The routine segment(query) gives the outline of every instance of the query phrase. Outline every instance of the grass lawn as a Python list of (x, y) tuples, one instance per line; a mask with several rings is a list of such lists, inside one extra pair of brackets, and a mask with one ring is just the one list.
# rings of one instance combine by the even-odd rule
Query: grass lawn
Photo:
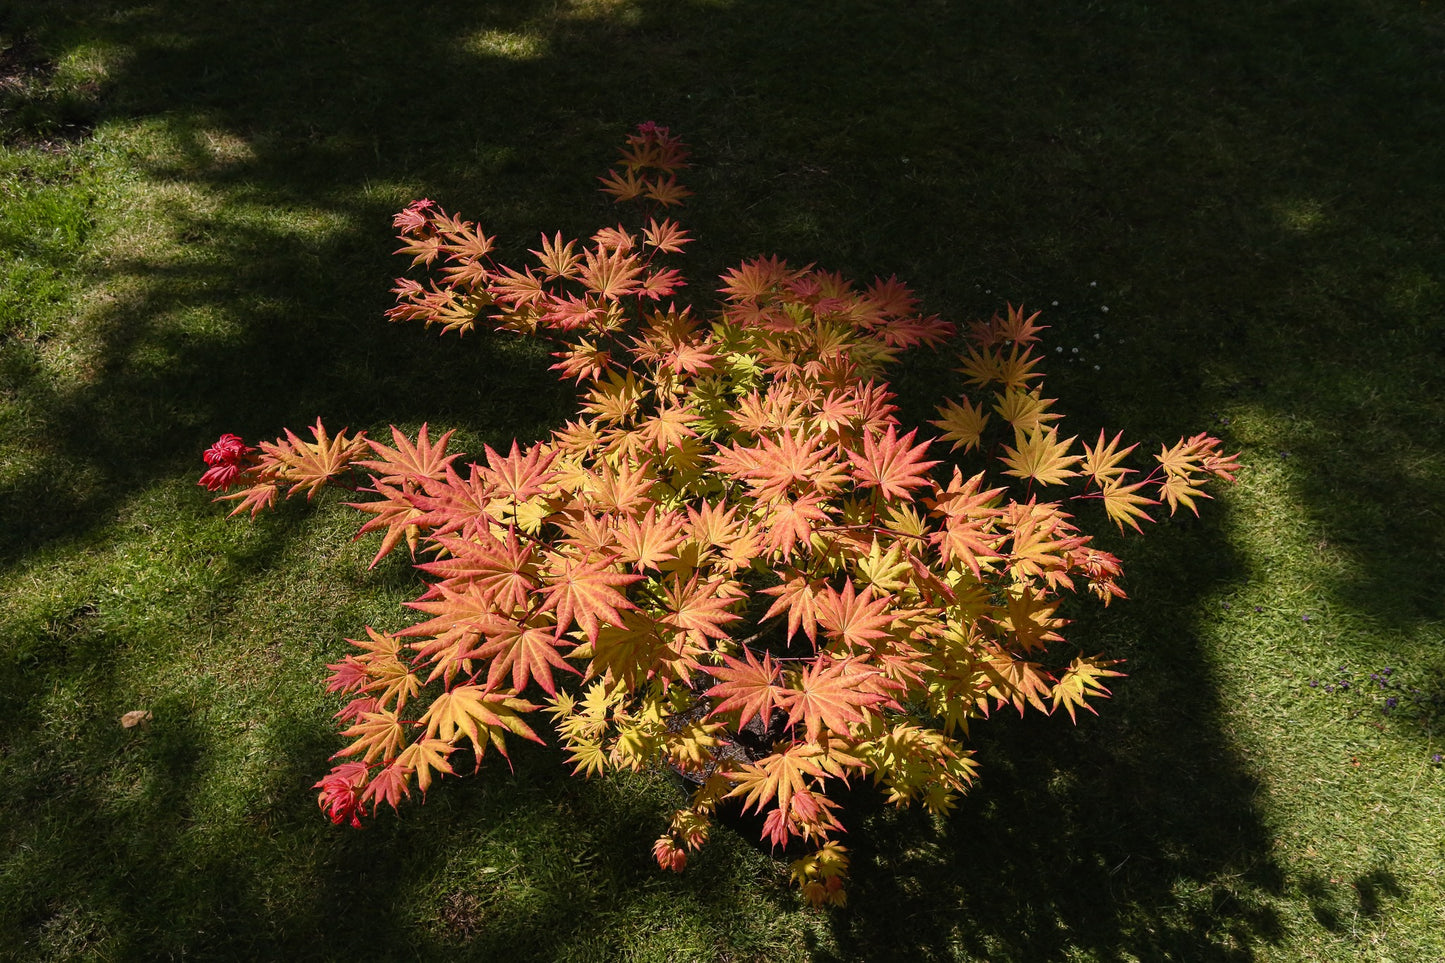
[[(1445, 12), (1423, 0), (1219, 0), (1215, 3), (673, 0), (436, 0), (432, 2), (13, 0), (0, 11), (0, 945), (7, 960), (239, 959), (1196, 961), (1445, 960), (1445, 572)], [(417, 196), (480, 220), (515, 255), (545, 231), (588, 233), (616, 216), (595, 185), (627, 130), (644, 119), (669, 125), (690, 143), (695, 283), (757, 253), (910, 283), (931, 311), (964, 323), (1018, 302), (1043, 310), (1055, 363), (1047, 386), (1083, 437), (1105, 426), (1153, 443), (1207, 429), (1241, 452), (1245, 471), (1212, 505), (1108, 545), (1124, 558), (1129, 602), (1074, 611), (1073, 642), (1129, 660), (1113, 699), (1083, 720), (996, 717), (975, 730), (983, 778), (947, 820), (888, 808), (860, 792), (848, 820), (854, 862), (847, 909), (810, 912), (788, 886), (786, 867), (741, 831), (721, 830), (682, 875), (659, 874), (648, 851), (680, 795), (665, 774), (590, 782), (569, 777), (558, 748), (518, 745), (513, 773), (497, 760), (358, 832), (329, 825), (311, 789), (339, 745), (322, 679), (364, 624), (400, 628), (417, 582), (399, 557), (368, 571), (373, 547), (349, 541), (360, 519), (335, 498), (290, 505), (253, 523), (227, 519), (196, 484), (202, 452), (222, 431), (266, 439), (321, 418), (387, 438), (386, 425), (455, 427), (463, 451), (539, 438), (573, 412), (543, 347), (488, 334), (449, 340), (381, 320), (399, 270), (389, 216)], [(951, 388), (928, 360), (901, 368), (894, 384), (918, 413)], [(130, 710), (150, 711), (148, 726), (122, 728)]]

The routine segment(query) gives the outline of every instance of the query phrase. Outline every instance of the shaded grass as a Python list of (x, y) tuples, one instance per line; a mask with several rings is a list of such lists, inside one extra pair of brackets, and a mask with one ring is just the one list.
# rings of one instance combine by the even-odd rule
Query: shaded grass
[[(1353, 711), (1307, 685), (1345, 663), (1364, 675), (1389, 664), (1429, 687), (1445, 662), (1439, 595), (1442, 406), (1445, 27), (1429, 7), (1385, 2), (1226, 3), (1164, 10), (1148, 5), (644, 3), (249, 3), (237, 8), (17, 2), (1, 26), (54, 63), (4, 104), (28, 134), (0, 150), (0, 307), (0, 623), (3, 627), (0, 935), (19, 958), (514, 957), (525, 959), (1427, 959), (1443, 957), (1440, 736), (1428, 726)], [(992, 721), (977, 732), (985, 778), (952, 818), (938, 823), (853, 800), (853, 908), (828, 915), (801, 912), (775, 863), (727, 831), (680, 877), (656, 875), (646, 854), (674, 792), (664, 778), (589, 785), (567, 778), (552, 751), (519, 746), (514, 775), (495, 764), (357, 835), (320, 820), (310, 790), (336, 744), (318, 679), (361, 625), (396, 626), (413, 587), (399, 563), (369, 573), (344, 509), (291, 507), (254, 525), (224, 522), (194, 486), (199, 451), (223, 429), (263, 438), (323, 416), (330, 426), (459, 425), (467, 448), (539, 436), (571, 411), (539, 348), (489, 336), (445, 343), (379, 322), (395, 264), (388, 215), (417, 195), (466, 211), (518, 253), (542, 230), (587, 231), (613, 216), (591, 185), (630, 124), (668, 122), (698, 149), (687, 221), (700, 238), (695, 282), (751, 253), (772, 252), (866, 277), (898, 272), (939, 312), (962, 321), (1020, 301), (1045, 309), (1058, 355), (1048, 385), (1086, 436), (1099, 424), (1155, 440), (1209, 428), (1243, 449), (1248, 472), (1211, 512), (1123, 542), (1132, 599), (1103, 613), (1079, 609), (1078, 643), (1128, 658), (1131, 675), (1097, 719)], [(905, 367), (896, 383), (911, 411), (926, 413), (949, 363), (935, 357)], [(93, 110), (94, 138), (56, 147), (46, 135), (68, 122), (62, 101)], [(154, 712), (148, 729), (123, 731), (115, 720), (134, 707)]]

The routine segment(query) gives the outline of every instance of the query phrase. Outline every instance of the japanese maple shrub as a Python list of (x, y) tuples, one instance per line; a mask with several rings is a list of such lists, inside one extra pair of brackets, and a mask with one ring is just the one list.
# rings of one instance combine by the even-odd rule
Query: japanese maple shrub
[(1086, 590), (1107, 602), (1121, 596), (1119, 559), (1094, 547), (1069, 509), (1095, 500), (1116, 525), (1138, 528), (1157, 504), (1194, 509), (1208, 478), (1231, 479), (1238, 461), (1203, 433), (1161, 449), (1148, 473), (1125, 465), (1134, 447), (1101, 433), (1092, 445), (1060, 437), (1059, 417), (1041, 391), (1038, 317), (1013, 308), (966, 331), (960, 393), (941, 405), (934, 438), (900, 424), (883, 371), (908, 348), (948, 344), (953, 326), (918, 314), (912, 294), (894, 278), (860, 287), (835, 274), (761, 257), (725, 273), (715, 307), (678, 303), (684, 277), (671, 263), (692, 239), (665, 211), (689, 194), (676, 179), (688, 155), (669, 130), (646, 123), (632, 136), (603, 190), (649, 209), (638, 228), (605, 227), (585, 242), (545, 236), (527, 264), (504, 266), (479, 226), (420, 200), (395, 217), (405, 252), (427, 280), (400, 279), (390, 317), (464, 334), (478, 324), (555, 342), (556, 371), (579, 386), (579, 413), (547, 440), (466, 463), (423, 426), (414, 438), (394, 428), (389, 443), (316, 426), (254, 448), (227, 434), (207, 454), (203, 484), (253, 515), (283, 495), (346, 487), (380, 539), (377, 560), (405, 543), (427, 587), (411, 606), (423, 619), (389, 632), (369, 627), (332, 669), (327, 688), (350, 698), (339, 714), (343, 761), (318, 783), (320, 807), (335, 821), (353, 824), (474, 759), (550, 723), (580, 774), (671, 766), (694, 788), (653, 848), (659, 865), (679, 871), (706, 839), (719, 803), (730, 796), (764, 817), (764, 840), (805, 846), (791, 873), (810, 903), (842, 903), (847, 863), (836, 786), (870, 778), (891, 801), (945, 812), (975, 778), (974, 753), (963, 744), (971, 721), (999, 707), (1074, 714), (1107, 694), (1114, 660), (1064, 651), (1061, 595)]

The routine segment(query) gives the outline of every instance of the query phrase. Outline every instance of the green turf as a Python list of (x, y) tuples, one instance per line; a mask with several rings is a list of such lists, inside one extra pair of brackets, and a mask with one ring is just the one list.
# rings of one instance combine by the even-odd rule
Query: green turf
[[(1437, 701), (1445, 685), (1445, 608), (1436, 584), (1445, 554), (1445, 237), (1445, 14), (1418, 0), (1221, 0), (1212, 4), (683, 0), (188, 3), (181, 0), (14, 0), (0, 12), (0, 926), (1, 955), (17, 959), (946, 960), (1407, 961), (1445, 959), (1445, 741)], [(592, 783), (568, 777), (556, 749), (518, 746), (514, 773), (495, 761), (358, 833), (325, 822), (310, 789), (338, 744), (321, 678), (365, 624), (397, 628), (416, 586), (400, 561), (367, 570), (371, 549), (348, 541), (359, 520), (335, 500), (286, 507), (254, 524), (226, 519), (196, 486), (202, 449), (224, 430), (264, 439), (323, 417), (329, 427), (454, 426), (467, 449), (539, 437), (572, 411), (542, 348), (488, 335), (447, 341), (381, 320), (396, 272), (389, 215), (420, 195), (478, 219), (515, 255), (544, 231), (587, 232), (617, 216), (594, 182), (634, 123), (668, 123), (693, 145), (694, 286), (746, 256), (768, 252), (866, 277), (898, 273), (937, 313), (964, 322), (1018, 301), (1043, 310), (1056, 360), (1047, 386), (1082, 434), (1107, 426), (1153, 442), (1207, 429), (1244, 453), (1240, 482), (1204, 511), (1120, 540), (1130, 601), (1076, 609), (1075, 641), (1128, 659), (1130, 674), (1095, 719), (996, 719), (976, 730), (983, 780), (948, 820), (883, 808), (864, 791), (850, 802), (853, 881), (847, 910), (808, 912), (787, 885), (785, 865), (728, 828), (679, 876), (658, 874), (648, 852), (676, 798), (662, 775)], [(898, 373), (897, 387), (915, 415), (946, 388), (947, 359), (924, 359)], [(149, 726), (123, 730), (122, 713), (150, 710)]]

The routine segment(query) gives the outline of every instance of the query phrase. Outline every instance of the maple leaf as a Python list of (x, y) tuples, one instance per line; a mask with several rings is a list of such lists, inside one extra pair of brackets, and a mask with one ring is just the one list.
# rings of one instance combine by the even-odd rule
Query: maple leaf
[(1032, 499), (1027, 503), (1010, 503), (1007, 516), (1011, 534), (1009, 569), (1015, 579), (1041, 578), (1051, 586), (1073, 587), (1066, 574), (1074, 551), (1088, 540), (1077, 535), (1067, 516), (1052, 503), (1038, 504)]
[(552, 476), (547, 470), (557, 455), (556, 451), (543, 444), (530, 445), (524, 458), (521, 453), (515, 439), (508, 455), (505, 459), (489, 446), (484, 446), (488, 466), (480, 469), (484, 479), (492, 486), (496, 496), (523, 502), (536, 495), (546, 492)]
[(998, 705), (1012, 704), (1022, 717), (1026, 706), (1030, 705), (1042, 712), (1048, 713), (1042, 699), (1050, 694), (1054, 680), (1039, 664), (1017, 658), (1001, 648), (989, 647), (986, 651), (986, 658), (980, 664), (986, 687), (984, 694), (978, 698), (979, 708), (988, 715), (988, 697), (997, 700)]
[(495, 690), (510, 668), (512, 688), (516, 693), (521, 693), (533, 678), (549, 695), (556, 696), (556, 688), (551, 669), (555, 667), (579, 675), (578, 671), (566, 663), (558, 648), (559, 640), (553, 626), (522, 623), (511, 620), (504, 620), (491, 625), (487, 633), (487, 641), (475, 650), (476, 658), (491, 658), (485, 689)]
[(1110, 692), (1099, 680), (1108, 677), (1123, 677), (1124, 673), (1106, 668), (1123, 660), (1105, 660), (1101, 655), (1088, 658), (1080, 656), (1075, 658), (1055, 686), (1052, 695), (1052, 707), (1055, 711), (1062, 703), (1069, 714), (1072, 722), (1077, 723), (1075, 708), (1080, 706), (1097, 715), (1097, 711), (1086, 701), (1089, 696), (1109, 698)]
[(1102, 488), (1111, 483), (1115, 483), (1133, 471), (1120, 466), (1120, 462), (1137, 447), (1137, 443), (1119, 451), (1117, 446), (1122, 438), (1122, 431), (1106, 444), (1105, 433), (1101, 428), (1098, 441), (1094, 446), (1084, 446), (1084, 454), (1079, 469), (1079, 474), (1085, 475), (1096, 485)]
[(425, 738), (434, 738), (453, 745), (460, 733), (470, 740), (476, 752), (478, 767), (489, 742), (503, 755), (507, 756), (504, 735), (507, 731), (540, 744), (544, 742), (522, 720), (519, 713), (536, 710), (541, 707), (508, 693), (492, 693), (477, 685), (464, 685), (439, 693), (419, 722), (425, 725)]
[(644, 231), (644, 239), (645, 243), (665, 253), (681, 253), (684, 245), (694, 240), (675, 222), (668, 218), (660, 222), (651, 218), (647, 227)]
[(743, 729), (754, 716), (759, 718), (764, 729), (768, 727), (773, 709), (782, 707), (781, 695), (787, 690), (778, 684), (778, 667), (773, 662), (770, 654), (765, 652), (761, 664), (756, 660), (751, 649), (744, 648), (744, 659), (740, 660), (723, 654), (724, 666), (709, 667), (706, 671), (720, 681), (705, 692), (708, 697), (722, 699), (709, 714), (718, 715), (736, 710), (740, 713), (737, 729)]
[(602, 424), (621, 424), (629, 420), (636, 411), (647, 390), (632, 371), (624, 373), (610, 372), (607, 382), (599, 384), (586, 394), (586, 402), (581, 405), (582, 410), (592, 415), (596, 421)]
[(356, 738), (351, 744), (334, 754), (332, 758), (352, 755), (363, 754), (363, 762), (370, 764), (375, 758), (394, 759), (398, 749), (405, 743), (406, 730), (396, 712), (391, 710), (379, 709), (375, 711), (363, 712), (355, 723), (340, 734), (346, 738)]
[(874, 599), (872, 586), (866, 586), (861, 594), (855, 593), (853, 581), (847, 578), (841, 593), (829, 586), (819, 593), (816, 606), (817, 622), (829, 636), (848, 650), (870, 647), (872, 643), (889, 635), (885, 629), (892, 626), (896, 615), (888, 610), (894, 599), (889, 594)]
[(723, 578), (699, 586), (697, 575), (693, 575), (685, 584), (677, 573), (673, 573), (663, 585), (660, 601), (665, 611), (658, 620), (681, 631), (692, 633), (699, 642), (704, 638), (727, 639), (729, 634), (720, 626), (736, 621), (739, 616), (727, 610), (739, 600), (738, 584)]
[(950, 451), (963, 447), (965, 453), (979, 445), (982, 433), (987, 424), (989, 416), (981, 407), (976, 407), (965, 397), (961, 406), (949, 399), (944, 406), (936, 408), (942, 418), (928, 422), (944, 431), (941, 440), (954, 442)]
[(490, 510), (496, 495), (495, 484), (483, 468), (473, 463), (465, 480), (460, 477), (452, 466), (447, 467), (445, 481), (424, 487), (423, 491), (408, 495), (404, 493), (400, 501), (408, 502), (421, 511), (419, 515), (411, 519), (409, 524), (429, 532), (435, 537), (460, 531), (487, 530), (499, 523)]
[(818, 610), (821, 596), (830, 588), (820, 579), (810, 580), (800, 575), (796, 575), (781, 585), (762, 589), (763, 594), (775, 595), (776, 599), (764, 615), (762, 622), (786, 611), (788, 618), (787, 638), (790, 642), (800, 628), (816, 648), (816, 632), (818, 624)]
[(737, 268), (726, 271), (722, 276), (723, 283), (719, 289), (731, 300), (756, 299), (764, 297), (773, 292), (777, 287), (792, 281), (798, 275), (785, 262), (775, 256), (757, 258), (743, 263)]
[(429, 790), (434, 772), (455, 774), (447, 758), (455, 748), (444, 740), (424, 738), (408, 745), (397, 758), (396, 762), (398, 766), (414, 772), (419, 786), (424, 794)]
[(1219, 440), (1201, 433), (1188, 439), (1182, 439), (1171, 448), (1161, 448), (1161, 453), (1155, 457), (1166, 474), (1165, 482), (1160, 486), (1160, 494), (1169, 505), (1172, 514), (1182, 503), (1195, 514), (1199, 514), (1194, 498), (1212, 498), (1198, 486), (1204, 481), (1197, 475), (1202, 472), (1212, 473), (1228, 480), (1234, 480), (1232, 472), (1238, 469), (1238, 456), (1220, 456), (1218, 452)]
[(575, 241), (567, 241), (564, 245), (560, 231), (550, 240), (542, 234), (542, 251), (531, 250), (528, 252), (537, 257), (544, 273), (550, 280), (575, 277), (575, 270), (581, 262), (581, 257), (574, 252)]
[(400, 639), (393, 635), (377, 632), (367, 625), (368, 640), (363, 641), (347, 639), (354, 645), (363, 650), (365, 654), (353, 658), (365, 664), (366, 680), (361, 687), (362, 691), (370, 693), (380, 691), (374, 698), (378, 707), (385, 707), (395, 699), (395, 709), (398, 713), (404, 708), (406, 701), (420, 691), (421, 681), (410, 672), (410, 666), (398, 658), (401, 648)]
[(980, 472), (964, 483), (956, 466), (949, 486), (928, 502), (935, 513), (945, 515), (944, 529), (929, 535), (929, 541), (938, 548), (946, 560), (965, 563), (976, 580), (983, 577), (981, 559), (1001, 557), (996, 549), (1001, 539), (996, 523), (1002, 512), (993, 505), (1004, 489), (983, 490), (984, 473)]
[(680, 204), (683, 198), (691, 196), (692, 192), (682, 187), (678, 182), (675, 175), (669, 173), (666, 178), (656, 177), (649, 182), (645, 182), (644, 196), (665, 206)]
[(250, 487), (217, 497), (216, 501), (236, 501), (238, 505), (229, 512), (230, 517), (249, 509), (253, 519), (263, 509), (270, 509), (274, 506), (279, 489), (276, 484), (269, 482), (262, 482)]
[(371, 804), (373, 815), (380, 802), (386, 802), (396, 811), (399, 806), (402, 797), (410, 795), (409, 782), (410, 768), (397, 762), (393, 762), (378, 772), (367, 785), (359, 800), (359, 805)]
[(610, 517), (636, 515), (643, 507), (655, 504), (649, 494), (658, 481), (650, 461), (640, 463), (627, 463), (615, 466), (604, 462), (596, 474), (589, 473), (587, 480), (587, 498), (594, 508)]
[(1048, 326), (1034, 323), (1042, 312), (1036, 312), (1026, 317), (1022, 306), (1016, 308), (1008, 303), (1005, 318), (996, 314), (989, 322), (981, 322), (972, 326), (971, 337), (986, 348), (990, 348), (1005, 342), (1027, 345), (1039, 341), (1039, 332), (1046, 330)]
[(1006, 637), (1025, 652), (1045, 649), (1048, 642), (1059, 642), (1064, 640), (1055, 629), (1063, 627), (1067, 621), (1052, 617), (1060, 604), (1056, 601), (1051, 602), (1036, 595), (1027, 585), (1020, 590), (1007, 595), (1004, 607), (995, 619), (996, 624), (1006, 633)]
[(1017, 431), (1030, 432), (1042, 428), (1050, 422), (1060, 419), (1063, 415), (1049, 412), (1049, 407), (1056, 399), (1042, 399), (1040, 389), (1029, 391), (1018, 389), (1008, 389), (996, 394), (997, 402), (994, 409)]
[(879, 703), (897, 704), (884, 692), (883, 684), (888, 681), (875, 669), (864, 667), (855, 659), (832, 661), (821, 658), (802, 673), (797, 689), (784, 689), (781, 696), (782, 707), (789, 711), (788, 725), (802, 721), (806, 729), (806, 741), (815, 743), (825, 727), (833, 733), (847, 737), (850, 724), (864, 724), (865, 716), (861, 710)]
[(586, 251), (578, 276), (588, 290), (606, 300), (616, 300), (638, 290), (637, 276), (643, 272), (643, 264), (638, 258), (621, 249), (610, 251)]
[(699, 421), (696, 412), (689, 408), (668, 405), (659, 409), (656, 414), (642, 421), (637, 428), (640, 440), (648, 450), (669, 452), (698, 437), (697, 433), (691, 426)]
[(748, 763), (731, 773), (737, 784), (727, 795), (731, 796), (743, 796), (743, 812), (750, 808), (760, 813), (767, 804), (776, 798), (779, 809), (786, 809), (794, 793), (807, 790), (806, 775), (822, 779), (828, 774), (824, 767), (826, 751), (816, 744), (794, 743), (780, 753), (776, 752), (754, 763)]
[(1137, 493), (1146, 486), (1147, 482), (1140, 482), (1125, 486), (1116, 481), (1109, 481), (1103, 485), (1101, 495), (1104, 506), (1109, 518), (1115, 521), (1121, 532), (1126, 522), (1137, 531), (1142, 531), (1138, 523), (1138, 519), (1153, 521), (1152, 517), (1140, 506), (1159, 504), (1156, 500)]
[(397, 484), (407, 480), (428, 479), (443, 479), (447, 466), (460, 455), (455, 454), (449, 456), (444, 453), (454, 431), (448, 431), (433, 445), (428, 438), (428, 426), (424, 423), (419, 430), (415, 444), (394, 425), (391, 429), (396, 448), (391, 448), (368, 438), (365, 443), (382, 459), (357, 462), (360, 466), (378, 473), (381, 481)]
[(766, 527), (764, 547), (770, 555), (779, 555), (786, 560), (791, 560), (794, 547), (798, 545), (808, 546), (813, 534), (815, 524), (830, 522), (826, 504), (819, 494), (808, 494), (795, 499), (775, 497), (762, 506)]
[(778, 442), (766, 437), (760, 438), (757, 447), (733, 446), (712, 457), (720, 469), (729, 474), (747, 480), (754, 495), (760, 498), (785, 495), (791, 487), (810, 488), (823, 492), (834, 491), (846, 477), (842, 469), (832, 457), (833, 446), (824, 443), (819, 436), (799, 432), (783, 434)]
[(605, 193), (611, 194), (617, 203), (632, 201), (642, 196), (646, 186), (645, 180), (639, 176), (637, 170), (629, 166), (621, 173), (611, 169), (606, 176), (598, 178), (604, 185), (602, 189)]
[(348, 438), (344, 430), (332, 440), (319, 417), (312, 429), (314, 441), (304, 442), (288, 429), (285, 441), (279, 440), (275, 443), (261, 442), (259, 447), (278, 464), (280, 478), (291, 483), (291, 491), (306, 489), (308, 500), (325, 484), (347, 469), (354, 460), (365, 450), (367, 442), (364, 433)]
[(596, 639), (573, 650), (568, 657), (575, 658), (587, 657), (591, 660), (586, 671), (586, 678), (601, 676), (614, 681), (630, 690), (654, 676), (668, 645), (660, 624), (652, 616), (639, 611), (629, 610), (624, 612), (620, 624), (600, 626)]
[(381, 500), (369, 502), (347, 502), (347, 506), (375, 516), (364, 523), (354, 537), (359, 538), (371, 531), (380, 528), (387, 529), (380, 546), (369, 566), (374, 568), (399, 542), (405, 536), (414, 545), (418, 530), (417, 522), (425, 514), (415, 506), (410, 492), (389, 485), (377, 479), (373, 484), (372, 490), (382, 496)]
[(877, 487), (885, 499), (909, 499), (908, 488), (928, 488), (932, 483), (925, 472), (939, 461), (922, 461), (930, 442), (925, 441), (915, 447), (909, 447), (916, 434), (916, 429), (899, 439), (894, 426), (890, 424), (882, 436), (875, 431), (865, 435), (863, 453), (847, 450), (847, 457), (854, 467), (854, 476), (860, 488)]
[(1005, 473), (1022, 479), (1036, 481), (1042, 485), (1063, 484), (1065, 480), (1078, 474), (1069, 467), (1079, 461), (1081, 456), (1069, 455), (1068, 451), (1075, 439), (1070, 438), (1063, 442), (1058, 441), (1056, 428), (1043, 429), (1036, 428), (1026, 434), (1016, 430), (1014, 448), (1005, 446), (1002, 460), (1008, 467)]
[(628, 516), (620, 520), (615, 533), (619, 560), (632, 565), (639, 571), (647, 568), (658, 569), (662, 562), (677, 558), (674, 550), (683, 540), (681, 532), (686, 519), (676, 512), (665, 512), (660, 518), (657, 513), (657, 505), (652, 505), (642, 517)]
[(498, 277), (494, 279), (489, 288), (490, 295), (499, 302), (519, 308), (536, 305), (546, 300), (548, 296), (542, 279), (533, 273), (530, 267), (521, 273), (509, 267), (503, 267)]
[(611, 571), (612, 559), (593, 561), (586, 558), (563, 557), (557, 570), (544, 573), (543, 603), (538, 612), (555, 611), (558, 624), (556, 633), (559, 637), (575, 620), (591, 642), (596, 642), (599, 621), (604, 619), (615, 626), (622, 623), (621, 609), (636, 608), (615, 586), (623, 586), (642, 580), (642, 575)]

